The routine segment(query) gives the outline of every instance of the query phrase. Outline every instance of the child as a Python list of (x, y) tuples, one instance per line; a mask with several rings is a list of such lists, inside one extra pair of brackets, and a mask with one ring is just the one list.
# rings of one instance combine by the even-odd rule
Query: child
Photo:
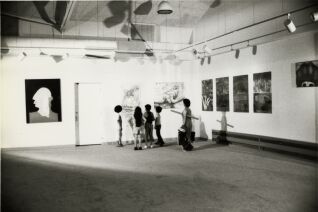
[(156, 133), (158, 140), (155, 144), (162, 146), (164, 145), (164, 142), (161, 136), (160, 129), (161, 131), (161, 118), (160, 114), (162, 110), (162, 107), (158, 106), (154, 109), (156, 110), (155, 125)]
[[(145, 148), (149, 148), (147, 147), (153, 148), (152, 142), (154, 141), (153, 136), (153, 124), (152, 124), (154, 120), (154, 116), (152, 112), (150, 111), (151, 109), (151, 105), (147, 104), (148, 105), (145, 105), (146, 112), (144, 114), (145, 120), (146, 118), (145, 127), (145, 141), (146, 145)], [(148, 146), (148, 140), (150, 140), (150, 146)]]
[(123, 146), (122, 141), (122, 119), (120, 113), (122, 111), (122, 107), (120, 105), (116, 105), (118, 106), (115, 106), (114, 110), (117, 114), (118, 112), (117, 124), (118, 122), (117, 127), (117, 128), (119, 135), (117, 147), (121, 147)]
[[(142, 111), (140, 107), (138, 105), (135, 109), (134, 116), (134, 127), (135, 145), (134, 150), (142, 150), (141, 143), (141, 138), (143, 122)], [(139, 145), (137, 145), (137, 144), (139, 140)]]
[(189, 99), (184, 99), (183, 101), (184, 107), (184, 111), (183, 109), (182, 115), (183, 123), (182, 128), (185, 129), (186, 134), (186, 138), (188, 142), (191, 142), (192, 123), (191, 116), (192, 115), (191, 112), (190, 105), (191, 103)]

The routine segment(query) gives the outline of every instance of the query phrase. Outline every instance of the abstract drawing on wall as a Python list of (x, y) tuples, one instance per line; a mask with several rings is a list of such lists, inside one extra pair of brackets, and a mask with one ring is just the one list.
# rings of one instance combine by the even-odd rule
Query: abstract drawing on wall
[(131, 113), (134, 111), (135, 107), (140, 105), (140, 89), (138, 85), (134, 85), (127, 87), (123, 89), (123, 96), (122, 103), (123, 113)]
[(264, 72), (262, 73), (257, 73), (253, 75), (253, 80), (254, 84), (253, 88), (254, 92), (254, 112), (259, 113), (272, 113), (272, 102), (271, 83), (271, 72)]
[(217, 78), (216, 81), (216, 99), (217, 111), (229, 111), (229, 78), (227, 77), (223, 77), (225, 78)]
[(233, 90), (234, 108), (234, 112), (249, 112), (249, 108), (248, 89), (248, 75), (243, 75), (239, 76), (234, 76), (233, 79)]
[(202, 110), (205, 111), (213, 111), (213, 80), (211, 79), (207, 80), (202, 80)]
[(60, 81), (61, 79), (26, 79), (25, 82), (26, 106), (26, 123), (36, 123), (55, 122), (59, 122), (62, 120), (61, 107)]
[(297, 87), (318, 87), (318, 60), (314, 60), (316, 61), (312, 61), (302, 62), (296, 63), (296, 83)]
[(125, 137), (124, 140), (126, 140), (129, 144), (129, 140), (133, 140), (134, 139), (133, 132), (133, 117), (134, 111), (137, 106), (140, 106), (140, 89), (139, 85), (127, 84), (122, 89), (122, 105), (121, 103), (122, 108), (123, 122), (123, 127), (124, 131), (123, 133)]
[(161, 83), (156, 83), (155, 92), (155, 100), (154, 105), (156, 106), (160, 106), (164, 109), (174, 108), (178, 108), (182, 106), (182, 101), (184, 98), (184, 83), (182, 82), (159, 82)]

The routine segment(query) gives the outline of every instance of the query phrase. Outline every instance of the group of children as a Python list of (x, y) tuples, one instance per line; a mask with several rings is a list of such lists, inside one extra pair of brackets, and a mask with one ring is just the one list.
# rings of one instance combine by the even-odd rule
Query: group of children
[[(141, 142), (142, 140), (142, 136), (144, 135), (145, 144), (144, 149), (153, 148), (153, 140), (154, 142), (153, 133), (153, 126), (156, 130), (156, 134), (158, 139), (155, 145), (163, 146), (164, 142), (161, 136), (161, 118), (160, 114), (163, 109), (159, 106), (155, 107), (156, 113), (156, 117), (151, 111), (151, 105), (147, 104), (145, 107), (145, 114), (142, 113), (142, 110), (138, 105), (135, 109), (133, 116), (133, 131), (135, 139), (135, 143), (134, 150), (143, 150)], [(118, 113), (117, 124), (119, 136), (118, 143), (117, 147), (123, 147), (122, 140), (122, 119), (120, 113), (122, 111), (122, 107), (118, 104), (114, 109), (115, 112)], [(149, 141), (150, 145), (147, 145)], [(155, 123), (154, 127), (153, 122)]]
[[(143, 149), (153, 148), (153, 140), (154, 142), (153, 133), (153, 122), (155, 122), (155, 126), (154, 126), (158, 140), (155, 144), (160, 146), (164, 146), (164, 142), (161, 136), (161, 118), (160, 114), (163, 109), (159, 106), (155, 107), (156, 113), (155, 118), (151, 110), (151, 105), (147, 104), (145, 107), (145, 114), (142, 113), (142, 110), (138, 105), (135, 109), (133, 116), (133, 131), (135, 139), (135, 143), (134, 150), (143, 150), (141, 142), (144, 134), (145, 145)], [(182, 145), (184, 151), (190, 151), (194, 148), (191, 144), (192, 120), (192, 115), (190, 107), (191, 101), (187, 98), (183, 99), (184, 109), (182, 113), (181, 112), (182, 118), (182, 125), (179, 130), (179, 134), (178, 138), (179, 142), (179, 145)], [(118, 147), (123, 147), (122, 140), (122, 120), (120, 114), (122, 107), (118, 104), (114, 109), (117, 114), (118, 112), (117, 124), (119, 132)], [(150, 142), (150, 145), (147, 143)]]

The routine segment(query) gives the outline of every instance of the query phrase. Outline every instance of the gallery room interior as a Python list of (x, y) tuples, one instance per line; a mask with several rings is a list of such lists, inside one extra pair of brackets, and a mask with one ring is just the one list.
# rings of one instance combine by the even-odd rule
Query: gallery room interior
[[(1, 211), (6, 212), (55, 212), (104, 211), (186, 212), (190, 211), (235, 212), (318, 212), (318, 173), (317, 169), (318, 111), (318, 0), (136, 0), (110, 1), (94, 0), (89, 1), (1, 1), (1, 52), (0, 103), (1, 169)], [(145, 110), (146, 105), (151, 105), (151, 113)]]

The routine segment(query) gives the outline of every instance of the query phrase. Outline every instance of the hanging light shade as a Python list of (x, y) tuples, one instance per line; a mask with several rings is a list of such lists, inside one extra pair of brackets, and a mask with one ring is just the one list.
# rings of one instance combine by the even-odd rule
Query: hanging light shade
[(173, 10), (170, 4), (166, 1), (161, 1), (158, 6), (158, 8), (157, 13), (160, 14), (170, 14), (174, 11)]
[(292, 20), (290, 18), (290, 14), (288, 14), (288, 18), (285, 20), (284, 24), (287, 29), (290, 33), (292, 33), (296, 31), (296, 27)]

